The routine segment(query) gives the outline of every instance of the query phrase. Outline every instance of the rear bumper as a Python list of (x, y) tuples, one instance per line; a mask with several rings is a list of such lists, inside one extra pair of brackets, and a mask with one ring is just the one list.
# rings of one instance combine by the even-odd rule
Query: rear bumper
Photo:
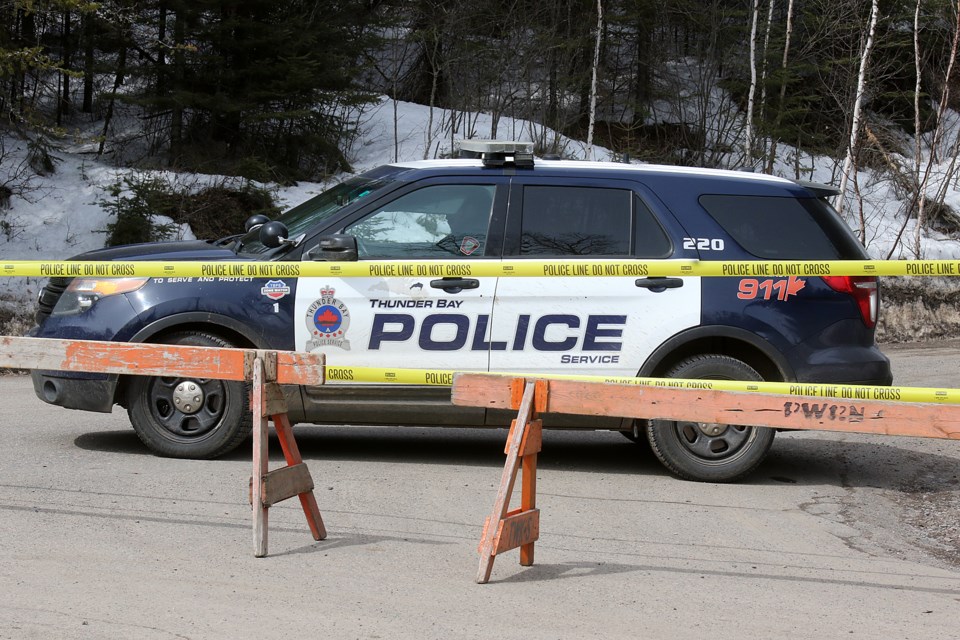
[(794, 363), (795, 380), (801, 382), (850, 385), (890, 386), (893, 381), (890, 361), (875, 344), (873, 332), (866, 329), (859, 319), (847, 319), (832, 324), (817, 335), (794, 347), (788, 354), (789, 360)]
[[(58, 372), (34, 370), (31, 375), (35, 393), (44, 402), (65, 408), (107, 413), (112, 411), (118, 379), (117, 375), (73, 374)], [(91, 377), (79, 377), (83, 375)]]
[(875, 348), (845, 348), (826, 350), (817, 353), (812, 362), (805, 362), (803, 367), (797, 369), (796, 374), (797, 381), (830, 384), (855, 385), (890, 386), (894, 382), (889, 360), (879, 350)]

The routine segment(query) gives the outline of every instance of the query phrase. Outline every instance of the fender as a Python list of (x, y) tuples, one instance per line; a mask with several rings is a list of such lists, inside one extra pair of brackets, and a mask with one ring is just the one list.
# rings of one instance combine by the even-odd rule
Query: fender
[(270, 348), (257, 333), (253, 332), (249, 326), (230, 317), (214, 313), (194, 311), (196, 312), (186, 312), (164, 317), (144, 327), (131, 337), (129, 342), (148, 342), (150, 338), (167, 329), (188, 324), (202, 324), (223, 326), (240, 335), (256, 348)]
[(765, 355), (780, 372), (784, 381), (792, 381), (796, 379), (795, 372), (784, 356), (760, 336), (739, 328), (722, 325), (707, 325), (696, 327), (686, 330), (671, 337), (658, 347), (645, 361), (638, 373), (638, 377), (651, 377), (653, 373), (669, 355), (686, 345), (697, 340), (720, 337), (739, 341), (750, 345)]

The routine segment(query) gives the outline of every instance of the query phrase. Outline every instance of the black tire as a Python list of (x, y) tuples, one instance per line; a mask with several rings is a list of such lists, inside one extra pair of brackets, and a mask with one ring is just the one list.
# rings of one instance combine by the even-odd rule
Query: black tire
[[(212, 379), (132, 376), (127, 387), (128, 416), (139, 438), (155, 454), (168, 457), (195, 459), (208, 459), (221, 456), (237, 447), (252, 432), (252, 422), (249, 407), (249, 384), (241, 381), (224, 381)], [(215, 335), (196, 331), (183, 331), (165, 337), (162, 343), (209, 347), (229, 347), (235, 346)]]
[[(706, 482), (731, 482), (747, 476), (762, 462), (772, 445), (775, 429), (734, 425), (717, 425), (694, 422), (655, 420), (646, 429), (647, 438), (655, 455), (670, 472), (684, 479)], [(687, 358), (670, 369), (664, 377), (694, 379), (763, 380), (758, 372), (742, 361), (724, 355), (710, 354)]]

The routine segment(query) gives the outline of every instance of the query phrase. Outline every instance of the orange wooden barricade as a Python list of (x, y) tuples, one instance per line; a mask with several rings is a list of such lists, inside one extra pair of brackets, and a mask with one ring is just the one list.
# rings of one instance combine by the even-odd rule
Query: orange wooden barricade
[[(267, 556), (268, 528), (268, 510), (272, 505), (295, 496), (299, 497), (302, 508), (314, 539), (319, 541), (326, 538), (326, 532), (313, 491), (314, 483), (307, 467), (303, 462), (294, 437), (283, 392), (276, 380), (276, 357), (270, 365), (272, 353), (268, 353), (266, 361), (259, 357), (254, 360), (252, 375), (253, 381), (251, 399), (254, 424), (253, 473), (251, 480), (251, 503), (253, 508), (255, 557)], [(268, 421), (272, 421), (287, 465), (272, 471), (268, 471)]]
[[(176, 345), (27, 338), (3, 336), (0, 340), (0, 367), (163, 376), (189, 376), (226, 380), (248, 380), (252, 382), (252, 409), (254, 424), (253, 476), (250, 485), (254, 527), (255, 556), (261, 557), (267, 554), (267, 515), (270, 505), (298, 495), (314, 540), (325, 539), (326, 533), (313, 491), (313, 481), (297, 447), (280, 384), (322, 385), (325, 380), (325, 356), (299, 352), (186, 346)], [(287, 465), (273, 471), (268, 471), (268, 420), (273, 421)]]
[[(491, 516), (485, 522), (479, 547), (480, 559), (477, 582), (485, 583), (489, 580), (496, 555), (520, 547), (520, 565), (529, 566), (534, 563), (534, 543), (539, 537), (539, 511), (536, 507), (536, 478), (537, 454), (541, 450), (542, 434), (542, 423), (537, 415), (545, 409), (546, 383), (542, 381), (526, 383), (521, 378), (511, 381), (510, 393), (511, 408), (518, 409), (518, 416), (512, 422), (505, 449), (507, 457)], [(521, 504), (519, 509), (509, 510), (510, 502), (518, 471), (522, 466)]]
[[(960, 439), (960, 405), (908, 403), (672, 388), (565, 380), (531, 380), (500, 375), (460, 373), (455, 375), (452, 394), (454, 404), (499, 409), (520, 409), (507, 440), (507, 457), (492, 514), (485, 523), (480, 544), (480, 568), (476, 582), (485, 584), (490, 578), (495, 555), (520, 546), (522, 566), (533, 564), (533, 543), (539, 537), (539, 511), (536, 507), (536, 455), (541, 449), (541, 422), (536, 415), (547, 412), (586, 415), (681, 420), (790, 429), (837, 431), (952, 439)], [(518, 458), (523, 458), (523, 495), (520, 510), (507, 511), (518, 467)]]

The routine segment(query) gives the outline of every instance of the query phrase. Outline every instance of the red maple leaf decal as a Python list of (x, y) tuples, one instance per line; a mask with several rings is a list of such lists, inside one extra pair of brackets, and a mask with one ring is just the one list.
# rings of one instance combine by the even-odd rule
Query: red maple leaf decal
[(316, 317), (316, 321), (318, 325), (327, 326), (336, 324), (339, 320), (338, 314), (337, 316), (330, 308), (324, 310), (324, 312)]
[(795, 276), (790, 276), (788, 280), (787, 288), (785, 296), (787, 299), (791, 296), (795, 295), (801, 290), (805, 288), (805, 280), (800, 279)]

